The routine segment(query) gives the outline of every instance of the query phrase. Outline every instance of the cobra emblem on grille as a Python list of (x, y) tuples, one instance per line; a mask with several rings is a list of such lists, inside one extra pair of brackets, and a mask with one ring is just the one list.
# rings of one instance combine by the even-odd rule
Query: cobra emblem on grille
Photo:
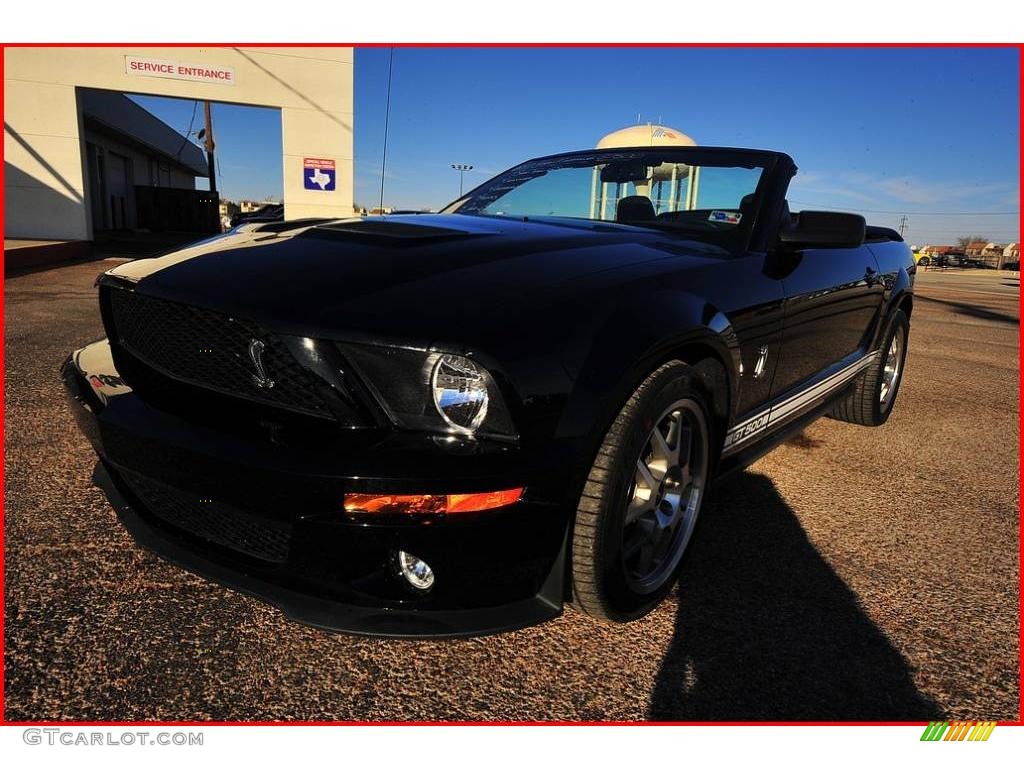
[(249, 354), (256, 372), (252, 375), (252, 379), (256, 386), (262, 389), (269, 389), (273, 387), (275, 382), (267, 374), (263, 364), (262, 356), (266, 346), (263, 341), (256, 339), (251, 339), (249, 345)]

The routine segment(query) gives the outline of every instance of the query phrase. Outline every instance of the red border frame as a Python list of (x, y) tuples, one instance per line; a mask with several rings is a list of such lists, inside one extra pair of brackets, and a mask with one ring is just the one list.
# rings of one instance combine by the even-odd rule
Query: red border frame
[[(93, 43), (0, 43), (0, 53), (7, 48), (141, 48), (150, 47), (175, 48), (244, 46), (249, 47), (341, 47), (364, 48), (402, 47), (411, 48), (513, 48), (634, 48), (931, 48), (1017, 48), (1019, 101), (1018, 127), (1020, 148), (1024, 148), (1020, 103), (1024, 101), (1024, 43), (964, 43), (942, 42), (912, 43), (810, 43), (806, 42), (772, 43), (757, 42), (751, 43), (722, 42), (708, 43), (626, 43), (622, 42), (602, 43), (465, 43), (265, 43), (207, 43), (199, 42)], [(99, 721), (51, 720), (29, 721), (9, 721), (5, 719), (5, 654), (0, 669), (0, 726), (65, 727), (170, 726), (351, 726), (355, 725), (390, 726), (626, 726), (659, 727), (685, 725), (716, 726), (821, 726), (838, 725), (925, 726), (925, 721), (692, 721), (670, 722), (628, 721), (193, 721), (185, 720)], [(1019, 610), (1018, 685), (1019, 709), (1017, 721), (998, 721), (998, 725), (1024, 726), (1024, 691), (1020, 678), (1024, 663), (1024, 611)], [(0, 602), (5, 602), (4, 517), (4, 500), (0, 498)], [(1019, 175), (1020, 193), (1024, 198), (1024, 153), (1019, 152)], [(3, 287), (0, 291), (0, 330), (5, 332)], [(0, 346), (0, 382), (4, 379), (5, 340)], [(0, 614), (0, 644), (5, 648), (5, 616)], [(4, 403), (0, 401), (0, 438), (5, 434)], [(1024, 350), (1018, 341), (1018, 366), (1024, 370)], [(1024, 537), (1019, 535), (1019, 562), (1024, 563)], [(0, 468), (0, 491), (5, 491), (5, 463)], [(1024, 381), (1019, 380), (1019, 400), (1024, 398)], [(1018, 471), (1024, 454), (1018, 444)], [(1020, 225), (1018, 242), (1024, 240), (1024, 225)], [(1019, 427), (1024, 427), (1024, 414), (1018, 413)], [(1024, 586), (1024, 570), (1019, 569), (1020, 586)], [(0, 56), (0, 78), (4, 71), (4, 59)], [(0, 93), (0, 113), (3, 113), (3, 95)], [(1019, 522), (1024, 524), (1024, 515), (1018, 510)], [(5, 220), (0, 209), (0, 225)], [(4, 178), (0, 167), (0, 184)]]

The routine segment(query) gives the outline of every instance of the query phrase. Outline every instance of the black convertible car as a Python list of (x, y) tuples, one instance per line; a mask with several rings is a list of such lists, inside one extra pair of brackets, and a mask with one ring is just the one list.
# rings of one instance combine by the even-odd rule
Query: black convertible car
[(894, 231), (867, 226), (859, 215), (789, 210), (785, 191), (797, 168), (785, 153), (724, 148), (635, 148), (567, 153), (524, 162), (465, 195), (439, 214), (315, 222), (276, 222), (160, 257), (123, 264), (98, 278), (100, 308), (108, 337), (73, 353), (61, 371), (81, 428), (100, 455), (94, 478), (138, 542), (174, 563), (275, 604), (291, 617), (320, 627), (383, 636), (456, 636), (510, 630), (558, 616), (566, 602), (595, 617), (622, 623), (650, 612), (671, 589), (711, 482), (754, 460), (823, 414), (870, 427), (886, 422), (897, 396), (906, 355), (915, 267), (910, 250)]

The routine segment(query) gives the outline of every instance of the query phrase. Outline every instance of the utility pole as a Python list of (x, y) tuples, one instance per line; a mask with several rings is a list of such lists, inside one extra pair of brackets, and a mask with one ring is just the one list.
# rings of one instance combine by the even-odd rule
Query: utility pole
[(211, 105), (209, 101), (204, 101), (204, 106), (205, 128), (201, 133), (200, 138), (204, 138), (204, 144), (207, 155), (208, 171), (210, 191), (215, 193), (217, 190), (215, 167), (215, 158), (214, 154), (215, 148), (211, 110)]
[(458, 171), (460, 175), (460, 188), (459, 197), (461, 198), (463, 194), (463, 178), (465, 172), (473, 170), (474, 166), (467, 164), (456, 163), (451, 165), (453, 169)]
[(902, 215), (899, 226), (899, 233), (901, 237), (904, 235), (907, 228), (908, 223), (908, 219), (906, 215)]
[(380, 186), (380, 194), (379, 209), (381, 214), (384, 215), (384, 202), (385, 180), (387, 147), (390, 109), (390, 101), (393, 69), (394, 47), (391, 47), (390, 51), (389, 60), (384, 128), (381, 171)]

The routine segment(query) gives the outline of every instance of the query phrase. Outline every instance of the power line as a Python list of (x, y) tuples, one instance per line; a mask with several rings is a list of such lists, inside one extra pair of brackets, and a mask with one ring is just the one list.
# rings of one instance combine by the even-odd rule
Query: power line
[(949, 212), (894, 210), (884, 210), (860, 208), (856, 206), (839, 207), (822, 205), (804, 201), (790, 200), (789, 202), (804, 206), (812, 206), (823, 209), (840, 211), (853, 210), (860, 212), (869, 213), (901, 215), (928, 215), (951, 216), (1000, 216), (1019, 215), (1020, 211), (989, 212), (985, 211), (961, 211)]
[[(933, 234), (954, 234), (966, 232), (966, 228), (955, 230), (938, 230), (925, 227), (919, 227), (923, 230)], [(995, 234), (1015, 236), (1020, 233), (1016, 231), (1000, 230), (992, 230), (987, 228), (984, 230), (991, 234)]]
[(1019, 228), (1001, 226), (993, 227), (987, 227), (983, 226), (979, 227), (969, 226), (960, 227), (955, 229), (952, 227), (933, 227), (926, 224), (918, 224), (917, 229), (926, 228), (932, 232), (947, 232), (963, 231), (966, 229), (983, 229), (992, 232), (1017, 232)]
[(183, 141), (176, 153), (175, 158), (180, 159), (181, 152), (189, 141), (189, 138), (192, 133), (198, 105), (198, 101), (194, 99), (192, 114), (188, 128), (184, 136)]

